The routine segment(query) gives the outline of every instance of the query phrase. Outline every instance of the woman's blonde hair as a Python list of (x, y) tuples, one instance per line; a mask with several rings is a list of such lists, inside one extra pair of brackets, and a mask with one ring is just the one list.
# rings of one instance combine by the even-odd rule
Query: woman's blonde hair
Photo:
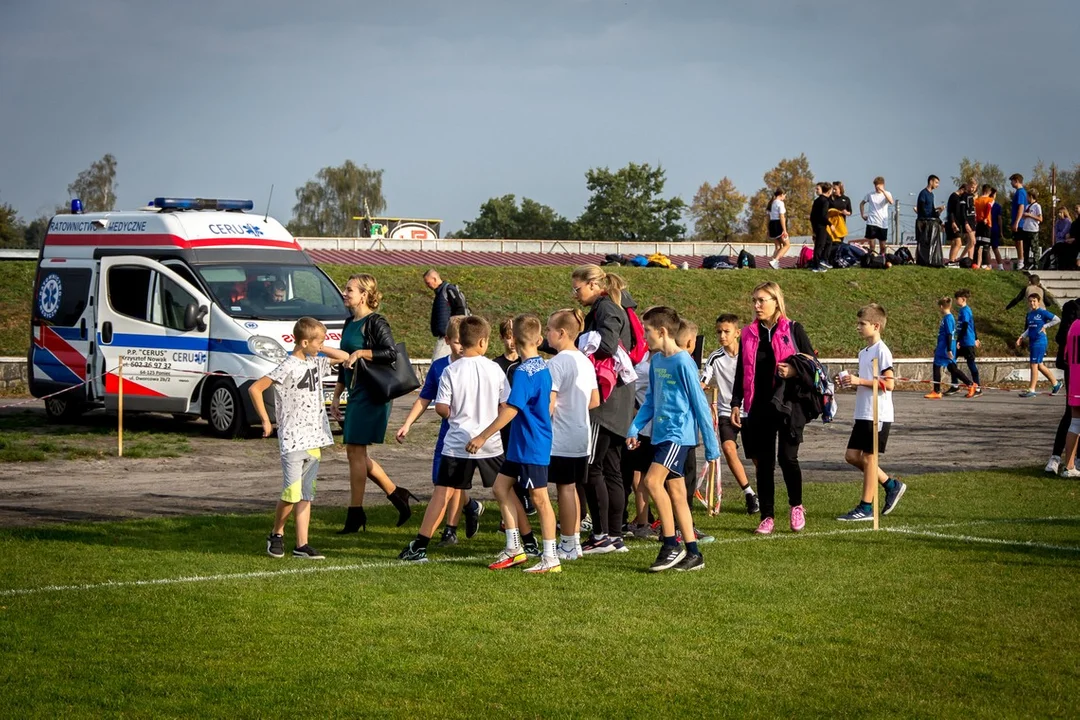
[(771, 281), (767, 281), (759, 284), (753, 290), (751, 294), (762, 291), (770, 295), (776, 301), (777, 307), (777, 317), (787, 317), (785, 302), (783, 292), (779, 285), (775, 282)]
[(367, 306), (373, 310), (377, 310), (381, 302), (383, 295), (378, 289), (377, 280), (373, 275), (362, 273), (351, 275), (348, 280), (346, 286), (351, 283), (356, 282), (361, 291), (367, 293)]
[(619, 275), (605, 272), (600, 266), (593, 264), (579, 266), (573, 271), (572, 279), (578, 281), (598, 284), (609, 297), (621, 306), (621, 293), (627, 286), (626, 282)]

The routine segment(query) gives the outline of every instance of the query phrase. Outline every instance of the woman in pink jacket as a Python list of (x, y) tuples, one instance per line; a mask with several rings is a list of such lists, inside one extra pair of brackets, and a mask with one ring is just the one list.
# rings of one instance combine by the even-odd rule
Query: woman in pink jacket
[(792, 532), (801, 531), (805, 525), (805, 514), (802, 502), (802, 475), (798, 457), (804, 423), (799, 413), (785, 414), (774, 401), (783, 398), (785, 383), (799, 381), (788, 359), (798, 353), (813, 355), (814, 351), (804, 328), (787, 318), (782, 289), (774, 282), (766, 282), (757, 286), (752, 293), (754, 320), (742, 328), (740, 353), (731, 401), (733, 425), (742, 429), (746, 455), (755, 461), (761, 520), (756, 532), (769, 535), (774, 529), (775, 466), (778, 458), (791, 506), (790, 519)]

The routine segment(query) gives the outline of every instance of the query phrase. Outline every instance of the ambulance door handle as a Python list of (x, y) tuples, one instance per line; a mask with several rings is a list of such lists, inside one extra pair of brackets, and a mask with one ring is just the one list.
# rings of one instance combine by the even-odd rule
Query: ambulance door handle
[(101, 333), (101, 343), (107, 345), (112, 344), (113, 334), (113, 330), (111, 322), (107, 321), (102, 324)]
[(85, 317), (80, 322), (80, 340), (87, 340), (87, 327)]

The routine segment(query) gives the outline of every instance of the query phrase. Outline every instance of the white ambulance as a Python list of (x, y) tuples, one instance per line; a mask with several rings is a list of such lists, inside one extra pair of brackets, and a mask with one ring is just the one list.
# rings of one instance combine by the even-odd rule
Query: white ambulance
[[(41, 249), (35, 282), (28, 363), (30, 391), (37, 398), (74, 388), (45, 400), (49, 417), (70, 419), (93, 407), (117, 408), (118, 368), (122, 358), (124, 410), (159, 412), (206, 418), (214, 435), (234, 438), (256, 421), (246, 388), (281, 362), (293, 346), (292, 327), (299, 317), (313, 316), (328, 326), (327, 345), (337, 346), (347, 312), (339, 288), (319, 269), (280, 222), (250, 212), (252, 201), (158, 198), (148, 207), (134, 211), (58, 215), (51, 220)], [(335, 379), (324, 378), (324, 391), (329, 398)], [(272, 393), (267, 393), (268, 409), (272, 414)]]

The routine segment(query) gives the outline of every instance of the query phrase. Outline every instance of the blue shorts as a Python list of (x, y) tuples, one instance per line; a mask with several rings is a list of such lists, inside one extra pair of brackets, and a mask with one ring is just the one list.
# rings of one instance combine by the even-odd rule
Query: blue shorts
[(693, 446), (683, 446), (670, 441), (654, 444), (653, 463), (666, 467), (672, 476), (683, 477), (685, 462), (689, 451), (693, 450)]
[(513, 478), (519, 487), (526, 490), (544, 489), (548, 484), (548, 466), (513, 462), (506, 459), (499, 470), (499, 474)]
[(1029, 362), (1033, 364), (1039, 364), (1043, 362), (1047, 351), (1048, 343), (1043, 341), (1042, 343), (1034, 344), (1029, 346)]

